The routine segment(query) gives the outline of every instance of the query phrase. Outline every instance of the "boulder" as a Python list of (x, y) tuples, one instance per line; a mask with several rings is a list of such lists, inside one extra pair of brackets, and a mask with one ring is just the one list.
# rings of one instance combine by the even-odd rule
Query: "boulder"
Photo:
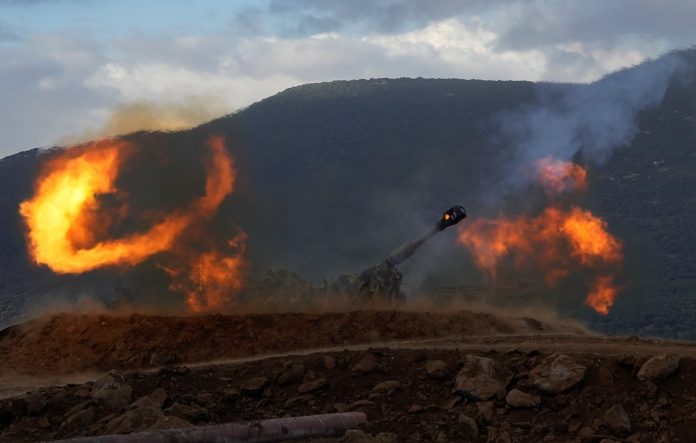
[(132, 393), (132, 387), (125, 382), (125, 377), (119, 371), (110, 371), (94, 383), (91, 394), (93, 399), (102, 404), (112, 409), (118, 410), (123, 408), (130, 404)]
[(89, 408), (82, 409), (68, 416), (66, 416), (60, 426), (61, 432), (68, 434), (86, 429), (94, 422), (95, 415), (95, 411), (93, 407), (87, 407)]
[(324, 356), (323, 360), (324, 366), (326, 370), (332, 370), (336, 368), (336, 359), (332, 356), (326, 355), (328, 356)]
[(326, 385), (326, 378), (322, 377), (321, 378), (303, 383), (298, 388), (298, 393), (304, 394), (318, 390)]
[(360, 358), (351, 368), (351, 372), (358, 374), (364, 374), (373, 371), (376, 365), (376, 361), (374, 355), (370, 353), (367, 353)]
[(246, 380), (241, 386), (241, 392), (248, 395), (254, 395), (259, 393), (268, 383), (268, 378), (262, 376), (256, 377)]
[(168, 415), (175, 416), (190, 422), (207, 419), (209, 414), (207, 410), (203, 408), (195, 406), (187, 405), (180, 403), (176, 402), (168, 408), (163, 411)]
[(621, 404), (617, 404), (605, 411), (602, 418), (607, 427), (613, 432), (617, 434), (628, 434), (631, 430), (631, 426), (630, 417)]
[(494, 415), (494, 403), (491, 401), (484, 402), (480, 402), (476, 403), (478, 413), (482, 420), (486, 422), (491, 422)]
[(41, 413), (45, 409), (47, 402), (44, 396), (39, 392), (33, 392), (21, 397), (25, 400), (26, 404), (27, 413), (30, 415), (37, 415)]
[(297, 396), (291, 397), (285, 402), (285, 409), (293, 407), (298, 404), (305, 404), (312, 400), (314, 396), (308, 395), (301, 395)]
[(507, 404), (513, 407), (535, 407), (539, 405), (540, 399), (527, 393), (521, 391), (517, 389), (512, 389), (507, 395), (505, 399)]
[(153, 426), (161, 420), (164, 419), (164, 415), (160, 409), (151, 407), (142, 407), (140, 408), (130, 409), (107, 423), (104, 429), (104, 434), (123, 434), (141, 431), (148, 429)]
[(571, 388), (583, 380), (587, 371), (587, 367), (577, 362), (570, 357), (562, 354), (552, 354), (546, 358), (536, 367), (529, 372), (529, 379), (535, 387), (546, 392), (555, 394), (563, 392)]
[(493, 397), (500, 391), (505, 389), (511, 380), (513, 376), (511, 372), (499, 364), (494, 359), (467, 354), (464, 361), (464, 365), (455, 378), (452, 393), (459, 395), (463, 395), (476, 401), (481, 400), (487, 400)]
[(444, 361), (440, 360), (434, 360), (426, 363), (426, 372), (429, 377), (435, 379), (444, 378), (449, 374), (449, 370), (448, 366)]
[(377, 392), (384, 393), (392, 391), (400, 388), (400, 382), (395, 380), (388, 380), (378, 384), (373, 388), (371, 392)]
[(301, 382), (305, 374), (306, 369), (304, 365), (300, 362), (294, 362), (294, 363), (287, 365), (278, 377), (276, 383), (280, 386), (284, 386), (292, 384)]
[(680, 358), (673, 354), (662, 354), (651, 358), (643, 364), (638, 373), (637, 376), (641, 381), (649, 381), (654, 382), (662, 380), (672, 374), (679, 366), (680, 362)]
[(375, 403), (369, 400), (357, 400), (350, 405), (350, 409), (357, 409), (373, 407), (375, 406)]
[(233, 404), (240, 400), (241, 396), (241, 394), (237, 389), (231, 388), (227, 388), (223, 390), (222, 397), (222, 402), (228, 405)]
[(497, 435), (496, 440), (495, 438), (495, 443), (512, 443), (512, 440), (509, 433), (510, 432), (504, 431)]
[(472, 438), (477, 438), (479, 433), (477, 422), (472, 418), (464, 414), (460, 414), (458, 418), (458, 422), (461, 427), (460, 432), (467, 437)]
[(146, 396), (144, 396), (135, 401), (131, 406), (131, 408), (143, 408), (148, 407), (157, 409), (161, 409), (165, 401), (166, 401), (167, 395), (164, 389), (159, 388), (154, 391)]

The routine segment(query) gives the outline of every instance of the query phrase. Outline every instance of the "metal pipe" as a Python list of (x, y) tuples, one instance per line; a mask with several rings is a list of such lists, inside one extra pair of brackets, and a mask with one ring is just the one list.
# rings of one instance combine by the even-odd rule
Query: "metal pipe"
[(454, 206), (443, 214), (442, 218), (434, 226), (419, 237), (402, 245), (391, 253), (386, 260), (387, 267), (393, 267), (398, 265), (412, 256), (419, 247), (434, 235), (450, 226), (457, 224), (466, 217), (466, 212), (463, 206)]
[(386, 260), (389, 266), (397, 266), (415, 253), (416, 249), (424, 243), (430, 238), (442, 230), (437, 224), (416, 239), (405, 243), (391, 253)]
[(216, 425), (175, 429), (145, 431), (131, 434), (84, 437), (57, 441), (53, 443), (197, 443), (213, 442), (220, 443), (249, 442), (273, 442), (308, 438), (341, 437), (347, 430), (356, 429), (367, 422), (366, 414), (361, 412), (346, 412), (340, 413), (272, 419), (243, 423), (231, 423)]

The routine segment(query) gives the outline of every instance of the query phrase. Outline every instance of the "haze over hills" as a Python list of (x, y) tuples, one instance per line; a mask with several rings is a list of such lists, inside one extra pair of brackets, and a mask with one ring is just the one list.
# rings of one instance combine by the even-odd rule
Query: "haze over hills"
[[(356, 272), (381, 260), (395, 247), (426, 229), (451, 204), (464, 204), (471, 216), (538, 211), (540, 190), (523, 182), (518, 166), (532, 154), (528, 142), (537, 147), (557, 141), (528, 116), (565, 116), (543, 127), (583, 134), (566, 146), (556, 146), (554, 153), (589, 164), (589, 187), (581, 202), (608, 221), (610, 230), (623, 240), (625, 261), (620, 283), (622, 291), (611, 314), (601, 318), (582, 305), (583, 291), (572, 278), (538, 298), (547, 305), (588, 321), (601, 331), (696, 338), (696, 255), (694, 251), (696, 202), (690, 191), (696, 176), (696, 84), (689, 70), (696, 67), (696, 50), (680, 52), (679, 76), (661, 68), (667, 59), (622, 71), (591, 85), (549, 84), (447, 79), (378, 79), (319, 83), (292, 88), (242, 110), (191, 130), (173, 133), (135, 133), (125, 138), (148, 148), (119, 179), (120, 186), (134, 197), (133, 206), (166, 208), (199, 194), (204, 182), (200, 150), (208, 134), (223, 134), (236, 158), (240, 179), (239, 190), (224, 203), (214, 223), (214, 233), (222, 239), (239, 224), (248, 234), (253, 275), (261, 276), (270, 268), (287, 268), (314, 282), (346, 272)], [(153, 299), (166, 303), (176, 295), (166, 294), (167, 281), (154, 258), (132, 270), (102, 270), (76, 276), (54, 276), (48, 269), (35, 267), (28, 259), (18, 205), (32, 194), (32, 182), (46, 153), (35, 149), (0, 159), (0, 326), (15, 321), (26, 307), (53, 299), (72, 301), (85, 293), (111, 302), (124, 295), (131, 300)], [(425, 281), (447, 284), (485, 281), (465, 250), (454, 245), (454, 233), (447, 232), (429, 244), (401, 268), (412, 290)], [(604, 100), (613, 90), (632, 97), (632, 84), (642, 87), (625, 108), (610, 109), (602, 115)], [(592, 132), (618, 114), (620, 123)], [(502, 276), (506, 278), (526, 278), (510, 268)], [(525, 137), (519, 134), (517, 122), (527, 122)], [(170, 155), (164, 164), (156, 161), (163, 151)]]

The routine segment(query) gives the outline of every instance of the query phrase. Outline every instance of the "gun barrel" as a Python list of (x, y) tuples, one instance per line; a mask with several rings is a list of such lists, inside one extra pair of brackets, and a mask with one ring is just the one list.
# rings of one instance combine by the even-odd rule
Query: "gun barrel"
[(416, 239), (405, 243), (393, 251), (386, 260), (389, 266), (397, 266), (413, 255), (417, 249), (419, 247), (429, 239), (441, 230), (438, 225), (434, 225), (433, 227)]
[(461, 206), (454, 206), (445, 212), (440, 220), (430, 229), (416, 239), (405, 243), (391, 253), (386, 260), (387, 266), (392, 267), (398, 265), (413, 255), (420, 246), (437, 233), (445, 229), (458, 223), (466, 217), (466, 210)]

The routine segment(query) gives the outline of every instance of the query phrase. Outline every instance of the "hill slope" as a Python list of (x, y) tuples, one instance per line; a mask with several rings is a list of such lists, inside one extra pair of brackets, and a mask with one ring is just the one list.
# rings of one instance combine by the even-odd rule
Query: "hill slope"
[[(217, 225), (221, 231), (239, 223), (249, 235), (249, 255), (256, 276), (271, 268), (288, 268), (318, 283), (324, 277), (362, 269), (382, 259), (394, 247), (420, 233), (442, 209), (459, 202), (476, 215), (533, 207), (534, 195), (509, 188), (510, 165), (515, 159), (514, 143), (499, 134), (499, 116), (537, 106), (544, 97), (575, 90), (583, 86), (465, 80), (375, 79), (315, 84), (295, 87), (255, 104), (242, 111), (188, 131), (168, 134), (149, 133), (131, 134), (128, 138), (153, 149), (176, 153), (174, 165), (132, 177), (127, 184), (147, 208), (154, 179), (189, 193), (201, 186), (201, 173), (190, 160), (200, 149), (200, 140), (207, 134), (223, 134), (231, 143), (241, 173), (240, 191), (223, 206)], [(582, 202), (608, 220), (610, 229), (624, 239), (626, 260), (622, 293), (612, 314), (601, 320), (581, 305), (582, 292), (568, 285), (544, 297), (544, 302), (592, 323), (606, 332), (635, 332), (676, 337), (696, 337), (693, 319), (696, 306), (689, 295), (696, 289), (696, 252), (690, 249), (696, 206), (688, 190), (696, 176), (696, 89), (692, 81), (671, 83), (660, 106), (640, 112), (638, 134), (613, 152), (604, 164), (591, 167), (589, 192)], [(62, 279), (29, 264), (23, 244), (22, 229), (16, 205), (29, 196), (40, 158), (35, 149), (0, 160), (0, 310), (0, 324), (17, 317), (27, 304), (56, 297), (70, 299), (86, 293), (108, 300), (125, 293), (132, 299), (162, 293), (167, 281), (150, 262), (130, 273), (102, 271)], [(453, 246), (453, 233), (446, 232), (427, 246), (402, 268), (413, 288), (425, 280), (451, 283), (483, 281), (464, 250)], [(694, 67), (694, 50), (682, 53)]]

